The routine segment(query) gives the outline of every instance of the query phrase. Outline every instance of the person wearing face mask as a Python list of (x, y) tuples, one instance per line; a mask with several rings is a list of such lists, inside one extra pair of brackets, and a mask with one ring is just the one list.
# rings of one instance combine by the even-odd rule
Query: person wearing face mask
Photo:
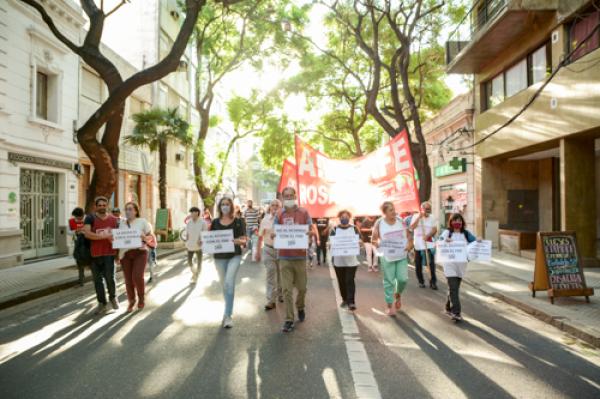
[[(459, 293), (461, 283), (466, 271), (467, 266), (467, 262), (447, 262), (442, 265), (448, 283), (449, 291), (445, 307), (446, 314), (456, 321), (462, 321), (461, 308)], [(465, 220), (461, 214), (455, 213), (450, 216), (447, 229), (443, 231), (439, 238), (440, 241), (454, 242), (459, 241), (470, 243), (478, 240), (472, 233), (467, 230)]]
[(121, 249), (119, 252), (119, 257), (124, 277), (128, 301), (127, 313), (132, 312), (136, 303), (136, 292), (137, 294), (137, 306), (138, 310), (142, 310), (145, 306), (145, 290), (144, 273), (148, 259), (149, 251), (148, 243), (155, 242), (151, 225), (147, 220), (140, 217), (139, 206), (133, 202), (128, 202), (125, 206), (125, 220), (120, 228), (136, 230), (141, 236), (142, 242), (142, 246), (138, 248), (128, 249)]
[[(355, 277), (359, 262), (357, 256), (332, 256), (332, 263), (337, 277), (340, 294), (342, 298), (342, 307), (347, 307), (352, 311), (356, 310), (355, 297)], [(352, 215), (348, 210), (343, 210), (338, 213), (339, 224), (330, 231), (330, 237), (345, 234), (351, 234), (360, 235), (358, 228), (350, 223)]]
[(274, 309), (277, 301), (283, 304), (283, 298), (281, 286), (281, 273), (279, 261), (277, 257), (277, 252), (274, 248), (273, 238), (270, 237), (274, 232), (273, 227), (275, 218), (281, 208), (281, 202), (275, 199), (270, 203), (268, 212), (261, 221), (258, 233), (257, 254), (257, 259), (259, 262), (263, 259), (266, 270), (266, 292), (267, 302), (264, 308), (266, 311)]
[(86, 238), (91, 241), (90, 248), (92, 258), (92, 262), (91, 266), (95, 290), (98, 303), (95, 314), (100, 314), (108, 311), (104, 281), (109, 294), (109, 299), (113, 310), (117, 310), (119, 306), (116, 294), (115, 263), (115, 256), (116, 252), (112, 247), (112, 235), (111, 230), (119, 227), (119, 219), (112, 215), (107, 213), (108, 201), (106, 197), (99, 196), (95, 200), (95, 213), (87, 216), (84, 221), (83, 231)]
[[(293, 289), (297, 289), (296, 307), (298, 312), (298, 318), (300, 322), (304, 321), (306, 316), (305, 309), (305, 298), (307, 287), (307, 274), (306, 267), (307, 249), (280, 249), (278, 255), (280, 262), (282, 281), (282, 285), (286, 310), (286, 319), (281, 332), (287, 333), (293, 331), (295, 316), (293, 298)], [(320, 244), (317, 228), (313, 223), (308, 211), (298, 206), (296, 196), (296, 190), (291, 187), (285, 187), (282, 192), (283, 203), (284, 209), (278, 213), (273, 224), (285, 224), (308, 225), (310, 230), (306, 233), (310, 236), (316, 237), (317, 245)], [(274, 233), (271, 238), (275, 238)]]
[(432, 207), (431, 202), (427, 201), (422, 203), (420, 212), (412, 216), (410, 225), (410, 229), (414, 234), (415, 258), (415, 269), (420, 288), (425, 288), (425, 282), (423, 274), (423, 265), (428, 266), (430, 274), (430, 289), (437, 290), (436, 268), (434, 259), (435, 257), (435, 247), (434, 238), (437, 233), (437, 229), (438, 221), (432, 213)]
[(408, 279), (408, 265), (407, 252), (411, 250), (413, 246), (413, 242), (408, 227), (403, 219), (398, 217), (393, 202), (385, 201), (381, 207), (383, 217), (377, 220), (373, 228), (372, 239), (373, 245), (378, 249), (383, 241), (387, 240), (392, 241), (406, 240), (407, 246), (403, 252), (393, 255), (386, 255), (385, 252), (381, 254), (381, 267), (383, 274), (383, 278), (384, 294), (387, 307), (386, 312), (387, 316), (394, 316), (397, 310), (401, 310), (401, 295), (406, 286)]
[(218, 208), (219, 217), (212, 221), (210, 230), (233, 230), (234, 244), (234, 252), (228, 253), (217, 253), (213, 255), (215, 264), (222, 287), (225, 305), (222, 327), (228, 329), (234, 326), (232, 317), (234, 301), (236, 277), (241, 263), (242, 247), (247, 243), (246, 228), (244, 221), (240, 218), (235, 217), (235, 208), (232, 200), (227, 197), (223, 197), (218, 204)]

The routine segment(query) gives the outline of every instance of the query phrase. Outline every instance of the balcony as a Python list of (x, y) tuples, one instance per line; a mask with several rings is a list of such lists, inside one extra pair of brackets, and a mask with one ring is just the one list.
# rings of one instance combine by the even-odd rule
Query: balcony
[(465, 74), (479, 73), (486, 64), (498, 55), (501, 51), (527, 33), (534, 27), (538, 28), (555, 18), (559, 0), (476, 0), (467, 14), (456, 28), (450, 35), (446, 44), (446, 61), (448, 73)]

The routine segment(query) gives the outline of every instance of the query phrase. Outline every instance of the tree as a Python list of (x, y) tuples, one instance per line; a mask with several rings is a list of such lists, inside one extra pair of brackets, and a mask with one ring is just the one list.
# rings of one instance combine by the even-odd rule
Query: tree
[(196, 44), (197, 65), (196, 108), (201, 116), (194, 153), (194, 174), (198, 192), (208, 206), (212, 206), (221, 186), (222, 175), (219, 168), (211, 167), (205, 155), (205, 143), (210, 127), (215, 127), (212, 112), (216, 89), (226, 76), (245, 64), (251, 65), (256, 69), (260, 69), (264, 61), (271, 55), (287, 46), (289, 40), (285, 33), (286, 29), (283, 22), (300, 26), (306, 21), (306, 7), (289, 6), (288, 1), (264, 0), (244, 2), (230, 8), (224, 9), (208, 6), (203, 9), (195, 29), (194, 37)]
[[(322, 0), (318, 2), (329, 10), (328, 23), (331, 31), (351, 37), (353, 45), (345, 48), (358, 49), (355, 55), (369, 66), (357, 69), (335, 46), (319, 50), (338, 64), (341, 69), (350, 76), (365, 96), (365, 110), (389, 136), (393, 137), (403, 130), (407, 130), (411, 138), (410, 148), (414, 163), (419, 175), (419, 196), (422, 201), (431, 198), (431, 175), (422, 128), (422, 120), (427, 115), (426, 104), (434, 110), (449, 100), (450, 92), (440, 81), (443, 71), (443, 50), (437, 42), (445, 17), (442, 13), (444, 3), (436, 0), (382, 0), (360, 0), (330, 1)], [(454, 8), (447, 10), (449, 15), (454, 16)]]
[[(156, 64), (142, 70), (124, 80), (113, 62), (104, 56), (100, 51), (101, 39), (106, 19), (129, 1), (127, 0), (120, 1), (111, 9), (105, 10), (103, 0), (99, 7), (94, 0), (80, 0), (80, 4), (89, 20), (88, 30), (82, 45), (75, 43), (59, 30), (46, 8), (41, 0), (19, 0), (35, 9), (40, 15), (54, 36), (87, 64), (96, 71), (108, 88), (109, 96), (77, 131), (77, 137), (80, 145), (94, 166), (94, 173), (87, 197), (87, 209), (92, 206), (94, 197), (98, 195), (110, 197), (115, 190), (118, 180), (118, 166), (119, 142), (126, 98), (137, 88), (160, 79), (177, 69), (182, 55), (194, 30), (200, 10), (205, 6), (207, 0), (185, 0), (185, 16), (179, 32), (169, 53)], [(224, 6), (235, 3), (239, 0), (214, 0)], [(97, 133), (104, 126), (104, 131), (101, 141), (98, 141)]]
[(160, 208), (167, 209), (167, 175), (166, 171), (167, 163), (167, 150), (169, 142), (176, 142), (186, 146), (193, 144), (193, 139), (188, 122), (179, 115), (177, 108), (169, 109), (163, 109), (155, 108), (132, 115), (135, 125), (132, 134), (125, 137), (125, 142), (138, 147), (148, 147), (151, 152), (159, 152), (159, 190)]

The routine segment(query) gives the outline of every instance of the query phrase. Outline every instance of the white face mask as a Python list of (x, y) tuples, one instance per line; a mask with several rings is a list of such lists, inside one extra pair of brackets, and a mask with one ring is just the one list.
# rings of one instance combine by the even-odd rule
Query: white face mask
[(284, 200), (283, 203), (284, 207), (287, 208), (292, 208), (296, 206), (296, 200), (292, 199), (288, 199), (290, 200)]
[(229, 205), (222, 205), (221, 208), (222, 213), (226, 215), (228, 215), (230, 213), (231, 209)]

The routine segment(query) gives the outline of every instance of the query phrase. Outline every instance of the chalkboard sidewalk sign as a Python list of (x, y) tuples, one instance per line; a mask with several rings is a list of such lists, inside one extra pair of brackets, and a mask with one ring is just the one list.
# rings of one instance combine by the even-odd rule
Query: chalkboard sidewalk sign
[(589, 304), (589, 297), (594, 295), (594, 290), (586, 286), (577, 244), (576, 235), (572, 230), (564, 232), (538, 232), (537, 237), (534, 279), (529, 285), (533, 298), (537, 291), (547, 291), (550, 302), (554, 304), (554, 297), (579, 296), (584, 296)]

